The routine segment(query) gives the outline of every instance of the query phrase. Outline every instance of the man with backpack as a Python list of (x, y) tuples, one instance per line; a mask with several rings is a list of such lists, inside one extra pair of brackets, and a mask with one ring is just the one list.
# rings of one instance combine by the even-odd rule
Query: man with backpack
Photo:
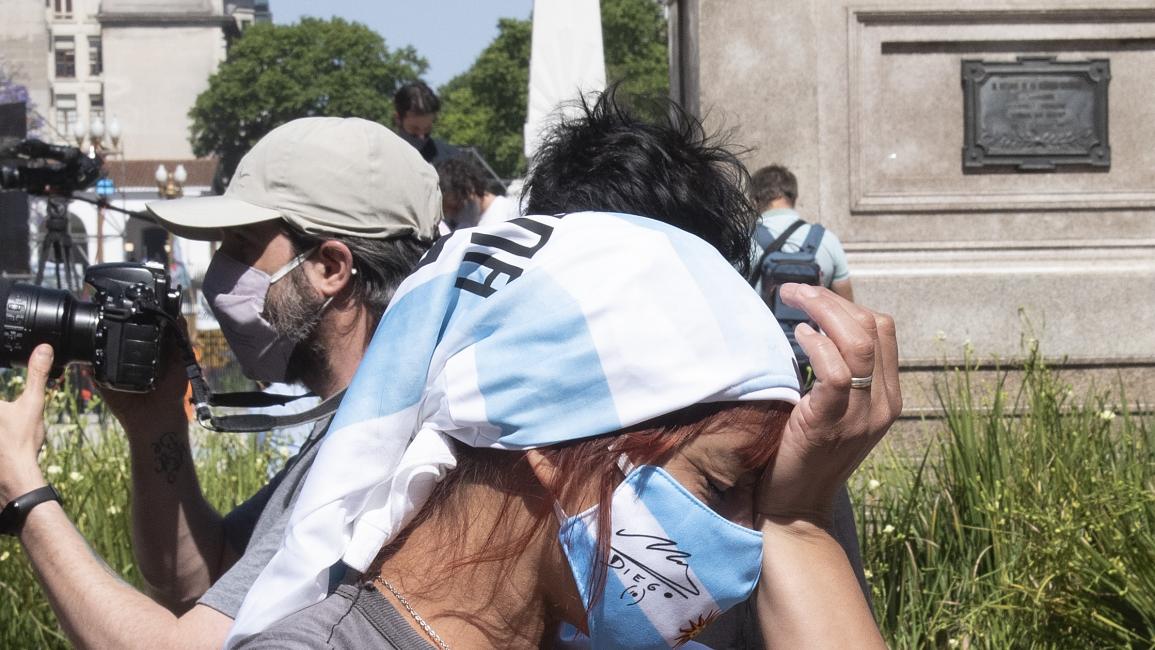
[[(794, 349), (802, 385), (808, 387), (813, 378), (808, 356), (795, 339), (794, 330), (800, 322), (816, 326), (806, 313), (788, 305), (779, 299), (778, 289), (783, 283), (791, 282), (824, 286), (849, 301), (854, 299), (845, 252), (837, 236), (820, 225), (807, 223), (794, 208), (798, 193), (797, 178), (782, 165), (770, 165), (757, 170), (751, 177), (750, 200), (761, 214), (754, 235), (751, 254), (752, 264), (748, 279), (770, 307)], [(871, 601), (871, 591), (864, 572), (853, 509), (848, 490), (845, 484), (835, 496), (833, 528), (839, 539), (846, 540), (845, 549), (867, 600)]]
[(751, 200), (762, 214), (754, 235), (753, 264), (749, 280), (769, 305), (785, 331), (805, 372), (808, 360), (794, 339), (793, 330), (797, 324), (810, 321), (806, 314), (783, 303), (777, 296), (777, 288), (787, 282), (825, 286), (849, 301), (854, 299), (845, 253), (837, 236), (820, 225), (807, 223), (794, 208), (798, 193), (796, 176), (782, 165), (769, 165), (758, 170), (752, 175)]

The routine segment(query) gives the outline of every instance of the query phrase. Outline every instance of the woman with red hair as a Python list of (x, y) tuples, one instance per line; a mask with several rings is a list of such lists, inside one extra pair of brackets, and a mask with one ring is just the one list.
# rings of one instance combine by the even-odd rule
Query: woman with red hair
[[(901, 409), (893, 323), (821, 289), (791, 286), (784, 298), (811, 314), (826, 335), (802, 325), (797, 334), (814, 362), (815, 389), (801, 397), (795, 360), (779, 326), (760, 300), (713, 246), (683, 230), (633, 214), (591, 213), (527, 217), (456, 233), (439, 244), (397, 291), (303, 487), (281, 549), (249, 593), (229, 641), (234, 647), (532, 648), (580, 635), (593, 648), (686, 646), (724, 611), (753, 597), (766, 641), (778, 645), (882, 645), (845, 553), (827, 532), (834, 494)], [(326, 585), (334, 565), (351, 567), (360, 575), (326, 598)]]

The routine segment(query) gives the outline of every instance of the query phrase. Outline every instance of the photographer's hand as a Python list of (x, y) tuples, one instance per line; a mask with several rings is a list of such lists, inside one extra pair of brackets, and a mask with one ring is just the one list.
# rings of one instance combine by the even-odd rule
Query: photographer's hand
[(124, 428), (129, 443), (132, 473), (133, 552), (141, 573), (157, 600), (176, 610), (185, 608), (201, 596), (216, 579), (236, 561), (237, 555), (226, 541), (221, 516), (204, 498), (195, 470), (189, 437), (189, 424), (185, 409), (188, 380), (177, 341), (170, 335), (165, 349), (161, 372), (155, 390), (147, 394), (135, 394), (103, 389), (100, 394)]
[(45, 430), (43, 414), (45, 393), (53, 358), (53, 351), (50, 345), (42, 344), (34, 349), (28, 363), (25, 387), (20, 396), (13, 402), (0, 402), (0, 508), (11, 500), (46, 484), (37, 462), (38, 453), (45, 440)]
[[(72, 645), (78, 648), (220, 648), (223, 643), (232, 619), (209, 607), (200, 604), (179, 618), (125, 583), (98, 558), (70, 522), (60, 503), (50, 501), (34, 506), (20, 530), (20, 540), (49, 601)], [(25, 389), (14, 402), (0, 402), (0, 508), (12, 499), (46, 484), (37, 464), (37, 455), (46, 438), (43, 414), (46, 386), (53, 360), (52, 347), (40, 344), (29, 358)]]
[[(138, 435), (147, 436), (159, 422), (174, 422), (177, 418), (186, 419), (185, 410), (188, 381), (178, 344), (175, 336), (167, 336), (160, 364), (160, 372), (155, 389), (147, 394), (130, 393), (98, 387), (101, 397), (112, 413), (123, 426), (131, 440)], [(182, 317), (178, 321), (183, 335), (187, 336), (187, 322)]]

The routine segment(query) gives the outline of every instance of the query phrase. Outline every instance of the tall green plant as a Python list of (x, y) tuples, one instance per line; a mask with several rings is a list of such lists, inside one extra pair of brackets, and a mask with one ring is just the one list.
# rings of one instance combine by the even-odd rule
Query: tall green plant
[(1149, 647), (1155, 644), (1155, 492), (1152, 483), (1155, 447), (1148, 421), (1111, 405), (1127, 403), (1122, 388), (1076, 396), (1031, 343), (1021, 368), (1001, 372), (989, 385), (978, 385), (971, 361), (947, 375), (935, 388), (945, 414), (944, 429), (920, 463), (893, 456), (875, 460), (866, 470), (874, 489), (863, 512), (864, 553), (874, 578), (876, 610), (885, 633), (895, 647), (1038, 647), (1042, 648)]

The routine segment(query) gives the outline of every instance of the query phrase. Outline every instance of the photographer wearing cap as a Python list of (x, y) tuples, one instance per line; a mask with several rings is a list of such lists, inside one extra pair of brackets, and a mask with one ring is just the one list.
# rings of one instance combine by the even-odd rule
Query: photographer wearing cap
[[(190, 238), (222, 241), (204, 279), (203, 291), (247, 376), (264, 381), (299, 381), (323, 399), (337, 398), (347, 386), (397, 285), (409, 274), (434, 237), (442, 206), (436, 173), (413, 148), (382, 125), (358, 119), (306, 118), (279, 127), (263, 138), (241, 162), (225, 195), (154, 203), (148, 207), (171, 233)], [(0, 402), (0, 532), (18, 534), (69, 639), (78, 647), (220, 647), (248, 588), (280, 543), (289, 510), (330, 419), (320, 418), (301, 450), (270, 483), (237, 509), (221, 517), (204, 499), (195, 473), (184, 406), (188, 380), (174, 350), (155, 391), (142, 395), (104, 391), (104, 398), (128, 435), (132, 464), (134, 554), (157, 603), (126, 585), (93, 556), (47, 485), (35, 461), (44, 439), (44, 389), (53, 356), (50, 346), (40, 345), (29, 360), (27, 390), (13, 403)]]

